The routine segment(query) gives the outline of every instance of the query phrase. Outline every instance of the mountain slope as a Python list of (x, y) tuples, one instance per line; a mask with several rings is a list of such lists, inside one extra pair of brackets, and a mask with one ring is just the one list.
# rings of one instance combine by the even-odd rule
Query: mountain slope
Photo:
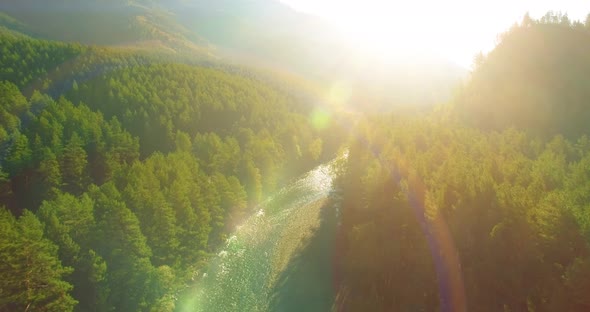
[(27, 28), (28, 33), (50, 39), (81, 42), (86, 44), (119, 45), (144, 48), (148, 50), (161, 50), (209, 59), (219, 57), (225, 60), (304, 75), (330, 87), (336, 83), (343, 83), (354, 95), (349, 100), (353, 107), (367, 109), (367, 103), (385, 110), (393, 104), (430, 104), (446, 101), (451, 95), (450, 89), (464, 76), (465, 71), (443, 60), (414, 55), (412, 59), (394, 59), (388, 65), (363, 52), (363, 47), (353, 44), (347, 36), (317, 17), (299, 13), (276, 0), (174, 0), (162, 1), (132, 0), (128, 1), (56, 0), (43, 1), (37, 0), (10, 0), (0, 3), (0, 9)]
[(585, 26), (580, 23), (571, 23), (566, 17), (550, 14), (537, 21), (525, 19), (522, 24), (513, 28), (502, 36), (500, 44), (485, 57), (481, 59), (470, 82), (465, 88), (458, 102), (457, 112), (465, 117), (470, 122), (487, 129), (500, 129), (512, 126), (543, 135), (552, 135), (558, 133), (573, 137), (583, 134), (590, 134), (590, 102), (590, 80), (586, 77), (590, 69), (590, 25)]
[[(240, 220), (285, 182), (332, 156), (341, 141), (336, 123), (316, 127), (310, 118), (314, 105), (321, 100), (296, 84), (276, 76), (225, 65), (210, 64), (206, 67), (176, 62), (174, 58), (118, 48), (90, 47), (78, 44), (41, 40), (4, 30), (0, 34), (0, 145), (0, 224), (0, 257), (2, 266), (2, 293), (10, 293), (10, 300), (0, 300), (0, 311), (26, 310), (28, 305), (38, 310), (83, 311), (174, 311), (175, 295), (199, 274), (199, 270)], [(28, 276), (30, 283), (22, 283), (23, 274)]]
[(176, 22), (169, 12), (140, 1), (94, 1), (84, 0), (80, 1), (60, 0), (43, 1), (33, 0), (16, 1), (9, 0), (0, 2), (0, 10), (18, 22), (16, 30), (26, 29), (25, 33), (34, 34), (41, 38), (64, 41), (73, 41), (87, 44), (110, 45), (135, 45), (142, 44), (151, 48), (171, 48), (177, 51), (185, 51), (205, 55), (211, 52), (207, 49), (207, 42), (189, 31)]

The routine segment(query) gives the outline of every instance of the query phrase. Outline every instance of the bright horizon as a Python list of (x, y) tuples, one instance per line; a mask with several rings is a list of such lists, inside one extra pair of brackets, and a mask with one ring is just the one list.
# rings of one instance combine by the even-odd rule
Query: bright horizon
[[(541, 18), (548, 10), (566, 12), (572, 21), (579, 20), (583, 22), (590, 11), (590, 1), (586, 0), (523, 0), (519, 1), (503, 0), (492, 1), (472, 0), (447, 0), (443, 1), (429, 0), (407, 1), (359, 0), (279, 0), (296, 10), (318, 16), (328, 21), (340, 29), (355, 42), (364, 46), (373, 53), (385, 58), (393, 52), (430, 54), (446, 59), (466, 68), (470, 68), (474, 56), (479, 52), (488, 52), (495, 46), (497, 35), (510, 28), (513, 24), (521, 21), (524, 14), (528, 11), (532, 18)], [(393, 40), (382, 40), (390, 37)]]

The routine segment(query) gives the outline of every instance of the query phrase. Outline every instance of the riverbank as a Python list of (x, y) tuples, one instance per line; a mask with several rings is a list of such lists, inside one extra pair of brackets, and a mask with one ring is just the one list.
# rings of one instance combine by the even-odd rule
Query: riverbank
[(308, 245), (310, 240), (318, 229), (320, 225), (320, 215), (321, 209), (327, 201), (324, 198), (303, 207), (290, 219), (290, 223), (285, 226), (284, 230), (280, 233), (280, 237), (273, 256), (270, 282), (270, 286), (275, 285), (280, 273), (284, 271), (293, 257), (298, 253), (302, 252), (304, 248)]
[(275, 252), (275, 258), (273, 262), (273, 289), (269, 311), (293, 312), (298, 311), (315, 311), (322, 312), (331, 310), (334, 301), (333, 278), (333, 267), (332, 262), (337, 221), (334, 206), (330, 198), (324, 198), (301, 208), (281, 234), (280, 243)]
[(332, 260), (336, 221), (336, 211), (330, 195), (332, 190), (333, 164), (326, 164), (318, 167), (282, 189), (260, 206), (260, 210), (245, 220), (227, 240), (224, 248), (217, 253), (193, 285), (179, 296), (177, 311), (205, 311), (209, 312), (222, 311), (329, 311), (333, 302), (332, 271)]

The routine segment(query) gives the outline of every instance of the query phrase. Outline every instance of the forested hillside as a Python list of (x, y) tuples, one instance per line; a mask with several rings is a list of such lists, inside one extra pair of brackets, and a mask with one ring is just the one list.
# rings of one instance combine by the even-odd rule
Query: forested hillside
[(229, 66), (213, 65), (206, 67), (181, 63), (165, 56), (33, 39), (4, 29), (0, 34), (2, 53), (0, 57), (0, 192), (0, 245), (1, 281), (0, 311), (30, 310), (35, 311), (173, 311), (175, 304), (175, 294), (194, 278), (208, 257), (225, 239), (225, 235), (266, 196), (289, 179), (332, 156), (340, 143), (333, 126), (315, 127), (310, 118), (313, 106), (318, 100), (313, 92), (272, 75)]
[(337, 308), (346, 311), (586, 311), (590, 310), (590, 157), (590, 131), (587, 114), (590, 110), (587, 73), (590, 62), (588, 55), (590, 41), (588, 24), (572, 23), (564, 16), (551, 13), (537, 21), (527, 18), (505, 34), (497, 48), (479, 61), (471, 79), (454, 103), (426, 116), (371, 116), (364, 118), (354, 130), (347, 163), (338, 182), (343, 194), (341, 227), (335, 257), (338, 289)]
[(171, 50), (178, 52), (187, 52), (195, 56), (206, 58), (212, 56), (212, 50), (206, 40), (195, 33), (187, 29), (177, 22), (173, 14), (161, 6), (157, 5), (157, 1), (132, 0), (126, 1), (53, 0), (49, 1), (29, 0), (5, 0), (0, 3), (0, 26), (40, 38), (88, 44), (133, 46), (164, 51)]
[(480, 55), (477, 59), (476, 68), (457, 103), (457, 112), (473, 125), (489, 129), (496, 130), (512, 126), (536, 135), (549, 136), (561, 134), (574, 139), (581, 134), (588, 134), (590, 130), (588, 102), (590, 98), (590, 81), (587, 76), (590, 69), (590, 19), (584, 24), (578, 21), (571, 21), (566, 15), (550, 12), (539, 20), (532, 20), (527, 14), (520, 25), (516, 25), (500, 36), (501, 40), (497, 47), (486, 56)]
[(395, 105), (416, 105), (427, 106), (450, 99), (453, 87), (467, 74), (464, 69), (448, 61), (432, 55), (421, 55), (413, 53), (411, 57), (396, 55), (386, 59), (371, 54), (370, 47), (354, 42), (333, 25), (315, 16), (299, 12), (276, 0), (130, 0), (124, 1), (102, 0), (0, 0), (0, 25), (39, 38), (95, 45), (123, 46), (128, 49), (164, 53), (206, 60), (220, 60), (252, 65), (256, 67), (278, 69), (299, 74), (329, 86), (342, 84), (349, 89), (354, 89), (352, 105), (354, 109), (362, 110), (369, 109), (388, 111)]
[[(357, 63), (355, 51), (346, 51), (334, 40), (318, 47), (310, 43), (321, 41), (320, 25), (275, 2), (259, 0), (249, 2), (196, 0), (69, 1), (51, 0), (53, 10), (39, 10), (41, 0), (13, 0), (0, 3), (0, 274), (0, 311), (175, 311), (181, 293), (205, 275), (203, 270), (234, 228), (259, 208), (259, 204), (301, 173), (333, 157), (342, 145), (348, 145), (347, 159), (339, 159), (336, 170), (321, 166), (326, 197), (334, 174), (334, 189), (323, 207), (314, 220), (308, 243), (288, 238), (306, 251), (335, 243), (333, 258), (322, 263), (322, 278), (333, 277), (321, 299), (340, 311), (590, 311), (590, 298), (590, 21), (571, 21), (566, 15), (550, 12), (537, 21), (528, 16), (499, 37), (497, 48), (476, 58), (472, 74), (448, 102), (449, 86), (461, 76), (450, 66), (426, 63), (424, 73), (413, 66), (384, 66), (374, 59)], [(208, 44), (199, 34), (206, 34), (239, 59), (281, 64), (274, 72), (212, 61)], [(279, 260), (286, 272), (279, 272), (285, 285), (302, 260), (293, 247), (293, 258)], [(239, 287), (265, 279), (265, 268), (255, 272), (246, 267), (247, 274), (226, 276), (225, 282), (250, 278)], [(324, 237), (321, 245), (309, 243), (327, 223), (338, 230), (333, 239)], [(239, 311), (240, 291), (215, 293)], [(316, 85), (283, 70), (290, 66), (298, 68), (322, 82)], [(268, 219), (282, 233), (299, 231), (298, 222), (281, 229), (282, 220)], [(133, 41), (155, 42), (160, 49), (140, 49)], [(260, 239), (262, 245), (285, 246), (278, 240)], [(432, 100), (444, 103), (430, 111)], [(246, 291), (252, 297), (258, 286)], [(299, 295), (297, 287), (287, 289)]]

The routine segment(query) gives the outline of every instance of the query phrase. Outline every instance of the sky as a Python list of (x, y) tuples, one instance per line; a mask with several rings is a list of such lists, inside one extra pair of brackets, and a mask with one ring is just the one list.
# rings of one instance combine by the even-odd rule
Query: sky
[(495, 46), (497, 36), (516, 22), (520, 22), (526, 11), (534, 18), (539, 18), (550, 10), (567, 13), (570, 19), (584, 21), (586, 16), (590, 11), (590, 0), (437, 0), (391, 1), (383, 0), (279, 0), (299, 11), (319, 16), (336, 26), (352, 40), (381, 56), (386, 57), (394, 51), (405, 51), (409, 53), (420, 53), (434, 55), (448, 60), (466, 68), (471, 66), (474, 55), (480, 52), (486, 53)]

